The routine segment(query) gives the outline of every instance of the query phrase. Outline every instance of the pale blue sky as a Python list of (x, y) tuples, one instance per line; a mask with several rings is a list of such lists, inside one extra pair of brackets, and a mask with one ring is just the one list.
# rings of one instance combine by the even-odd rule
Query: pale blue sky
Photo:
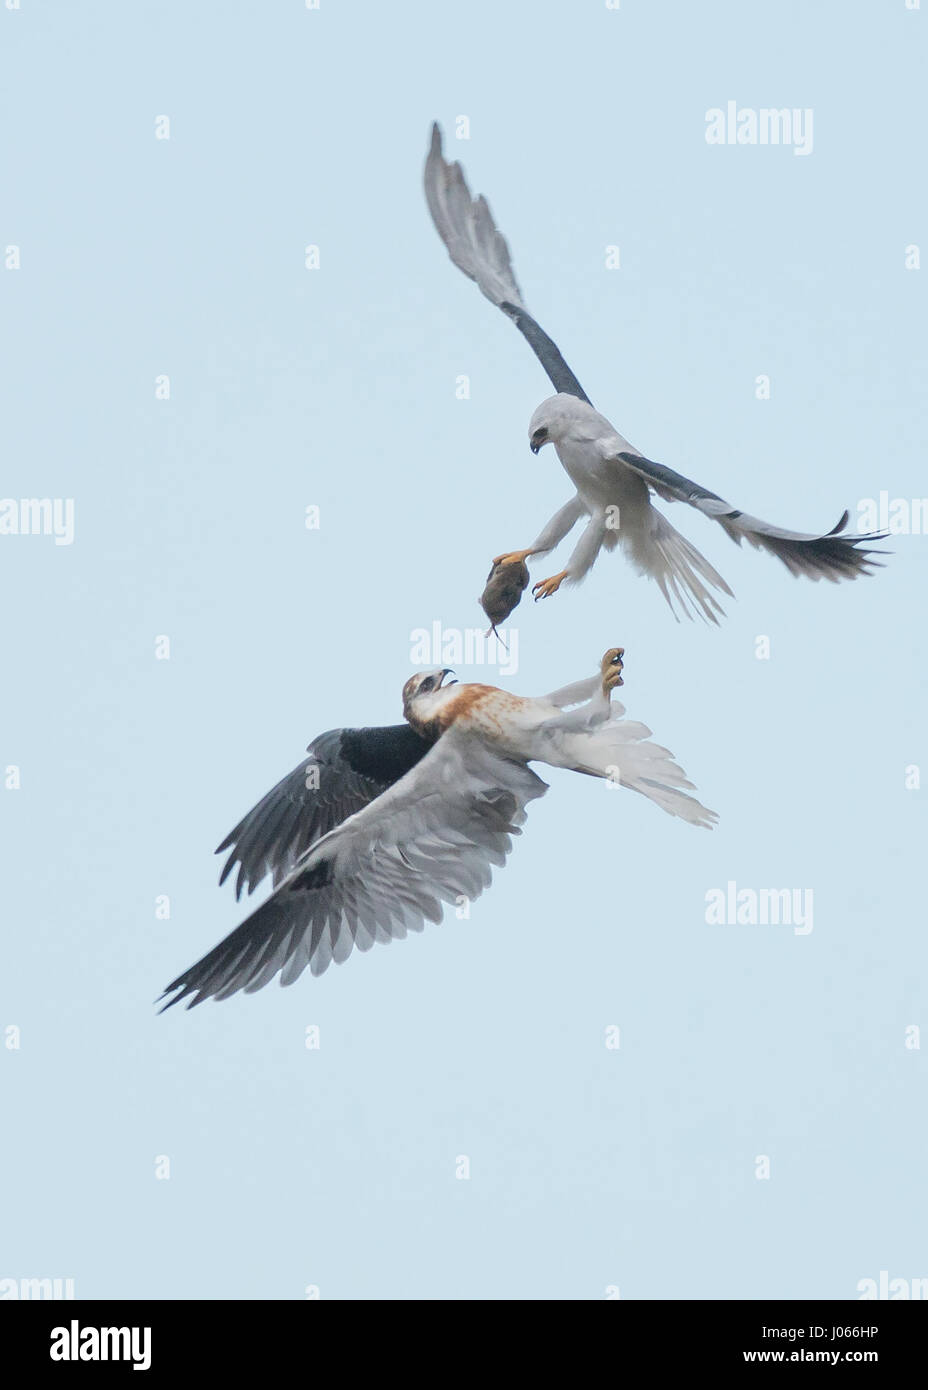
[[(489, 556), (529, 541), (570, 489), (551, 450), (530, 456), (525, 426), (549, 385), (521, 338), (449, 263), (427, 216), (419, 179), (433, 117), (508, 236), (527, 304), (556, 339), (593, 400), (639, 448), (774, 523), (823, 530), (864, 497), (926, 494), (925, 271), (905, 271), (905, 247), (928, 241), (923, 155), (925, 15), (893, 3), (513, 3), (207, 3), (23, 3), (0, 13), (0, 245), (20, 247), (21, 270), (1, 272), (3, 497), (74, 497), (75, 543), (0, 535), (6, 659), (0, 765), (21, 768), (22, 789), (1, 792), (4, 942), (0, 1026), (21, 1029), (20, 1050), (0, 1049), (3, 1118), (0, 1277), (72, 1277), (79, 1297), (329, 1297), (600, 1298), (614, 1284), (624, 1297), (852, 1297), (864, 1277), (925, 1277), (925, 1063), (904, 1030), (925, 1023), (924, 791), (905, 789), (905, 767), (926, 764), (924, 604), (927, 537), (894, 536), (888, 569), (852, 586), (809, 585), (679, 506), (671, 518), (719, 567), (738, 596), (720, 630), (674, 623), (656, 588), (607, 555), (582, 590), (518, 609), (519, 669), (505, 684), (532, 695), (588, 673), (611, 643), (627, 648), (625, 702), (679, 758), (722, 823), (711, 835), (670, 819), (637, 797), (556, 771), (506, 869), (471, 914), (293, 986), (157, 1018), (151, 1003), (166, 983), (242, 920), (212, 848), (324, 728), (396, 720), (415, 627), (476, 627)], [(814, 151), (707, 145), (705, 111), (726, 103), (814, 110)], [(727, 884), (814, 890), (814, 931), (705, 923), (706, 892)], [(171, 401), (155, 400), (157, 374), (171, 375)], [(171, 660), (153, 659), (158, 634), (171, 637)], [(156, 116), (170, 116), (171, 140), (154, 140)], [(621, 270), (604, 269), (608, 244), (621, 246)], [(156, 1155), (170, 1156), (171, 1180), (155, 1180)], [(320, 246), (320, 270), (303, 268), (308, 243)], [(771, 376), (771, 400), (755, 399), (757, 375)]]

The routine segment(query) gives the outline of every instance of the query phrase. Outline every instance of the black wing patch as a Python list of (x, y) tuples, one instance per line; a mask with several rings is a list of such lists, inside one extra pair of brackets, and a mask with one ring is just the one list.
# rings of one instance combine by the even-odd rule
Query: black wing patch
[(287, 875), (301, 855), (322, 836), (375, 799), (416, 765), (432, 745), (407, 724), (378, 728), (338, 729), (322, 734), (308, 746), (309, 757), (271, 789), (222, 841), (215, 853), (231, 850), (219, 877), (222, 885), (238, 865), (235, 888), (237, 900), (245, 890), (250, 895), (269, 872), (275, 886)]
[(825, 578), (834, 582), (869, 574), (875, 568), (882, 567), (881, 562), (869, 557), (886, 552), (868, 548), (868, 543), (884, 539), (886, 533), (844, 534), (850, 516), (846, 510), (828, 533), (821, 535), (797, 533), (774, 526), (733, 507), (716, 494), (669, 468), (630, 451), (623, 451), (613, 456), (639, 474), (660, 497), (666, 500), (685, 502), (720, 524), (729, 536), (738, 544), (743, 540), (776, 556), (796, 576), (802, 575), (815, 581)]
[(517, 326), (530, 345), (557, 392), (572, 395), (592, 405), (581, 385), (554, 342), (528, 312), (521, 307), (505, 302), (498, 306)]

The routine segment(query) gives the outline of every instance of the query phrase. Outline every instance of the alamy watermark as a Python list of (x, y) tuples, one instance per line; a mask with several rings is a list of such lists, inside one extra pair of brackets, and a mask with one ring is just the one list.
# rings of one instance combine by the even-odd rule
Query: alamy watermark
[(464, 629), (445, 627), (436, 619), (429, 628), (417, 628), (410, 632), (410, 661), (412, 665), (428, 668), (444, 665), (456, 670), (459, 666), (485, 665), (496, 666), (500, 676), (514, 676), (518, 671), (519, 634), (517, 628), (499, 629), (497, 634), (488, 635), (480, 628)]
[(857, 526), (860, 533), (884, 532), (890, 535), (928, 535), (928, 497), (918, 498), (890, 498), (889, 491), (881, 490), (877, 498), (863, 498), (857, 502)]
[(71, 1300), (75, 1298), (75, 1283), (73, 1278), (36, 1278), (0, 1278), (0, 1300), (49, 1301)]
[(1, 498), (0, 503), (0, 536), (23, 535), (37, 535), (54, 537), (54, 544), (61, 546), (72, 544), (74, 537), (74, 498)]
[(908, 1300), (919, 1301), (928, 1301), (928, 1278), (890, 1278), (889, 1271), (880, 1269), (878, 1280), (871, 1278), (864, 1278), (858, 1281), (856, 1288), (860, 1301), (904, 1301)]
[(131, 1362), (133, 1370), (148, 1370), (151, 1366), (151, 1328), (138, 1326), (102, 1327), (81, 1324), (78, 1319), (72, 1319), (68, 1326), (58, 1326), (51, 1329), (49, 1356), (54, 1361), (72, 1362), (101, 1361)]
[(794, 155), (807, 155), (813, 153), (813, 108), (740, 108), (735, 100), (728, 100), (725, 107), (711, 108), (705, 112), (705, 141), (711, 145), (779, 145), (792, 147)]
[(730, 880), (723, 888), (710, 888), (705, 893), (705, 922), (711, 925), (779, 925), (792, 926), (795, 935), (807, 935), (813, 931), (813, 890), (793, 888), (739, 888), (735, 880)]

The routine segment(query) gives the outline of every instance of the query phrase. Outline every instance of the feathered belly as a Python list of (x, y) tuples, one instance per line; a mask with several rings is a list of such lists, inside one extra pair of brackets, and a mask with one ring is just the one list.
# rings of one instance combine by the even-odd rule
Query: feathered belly
[(643, 517), (649, 505), (647, 485), (644, 480), (620, 463), (602, 458), (592, 451), (565, 449), (561, 455), (561, 462), (589, 511), (594, 514), (614, 507), (628, 513), (628, 519)]
[(465, 684), (457, 689), (454, 697), (445, 708), (446, 727), (453, 723), (473, 731), (504, 755), (526, 760), (536, 756), (539, 744), (538, 727), (560, 711), (540, 700), (516, 696), (494, 687)]

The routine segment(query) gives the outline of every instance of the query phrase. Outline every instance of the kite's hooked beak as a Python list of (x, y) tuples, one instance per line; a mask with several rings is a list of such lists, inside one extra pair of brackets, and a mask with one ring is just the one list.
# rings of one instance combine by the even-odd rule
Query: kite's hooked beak
[[(453, 676), (455, 672), (450, 668), (443, 668), (440, 674), (439, 684), (437, 689), (442, 689), (444, 682), (444, 678), (447, 676)], [(448, 682), (448, 685), (452, 685), (458, 683), (456, 679)]]
[(533, 433), (530, 442), (530, 447), (531, 451), (534, 455), (538, 454), (541, 448), (548, 440), (548, 431), (547, 427), (541, 427)]

